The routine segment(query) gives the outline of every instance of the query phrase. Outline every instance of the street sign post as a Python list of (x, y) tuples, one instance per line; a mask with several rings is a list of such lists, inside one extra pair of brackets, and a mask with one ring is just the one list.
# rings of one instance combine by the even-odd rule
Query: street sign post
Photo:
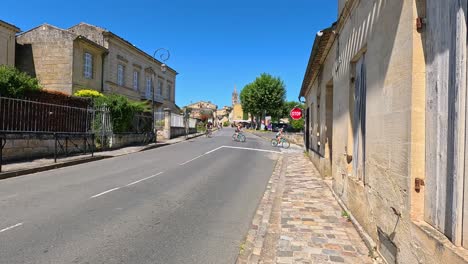
[(298, 120), (302, 118), (302, 109), (300, 108), (296, 107), (294, 108), (290, 111), (290, 115), (293, 120)]

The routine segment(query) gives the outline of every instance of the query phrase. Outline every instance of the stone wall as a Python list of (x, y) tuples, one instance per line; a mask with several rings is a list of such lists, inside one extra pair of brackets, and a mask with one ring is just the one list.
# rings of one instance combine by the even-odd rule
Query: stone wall
[(28, 73), (32, 76), (37, 77), (44, 88), (61, 92), (68, 94), (72, 94), (72, 79), (73, 57), (73, 44), (76, 36), (64, 30), (45, 24), (17, 36), (17, 42), (18, 44), (16, 57), (16, 65), (19, 69)]
[[(29, 136), (25, 136), (19, 139), (7, 139), (6, 144), (4, 148), (2, 153), (4, 162), (5, 161), (28, 160), (37, 158), (52, 157), (55, 151), (55, 140), (53, 135), (46, 135), (35, 138)], [(68, 149), (69, 153), (76, 153), (84, 151), (84, 139), (73, 139), (68, 142)], [(64, 152), (61, 150), (59, 145), (57, 146), (60, 156), (64, 156)], [(61, 144), (65, 144), (64, 139), (60, 139)]]
[(145, 134), (113, 134), (109, 139), (110, 146), (113, 150), (114, 149), (120, 148), (132, 145), (137, 145), (145, 143), (145, 139), (147, 142), (148, 138), (149, 137)]
[[(181, 127), (171, 127), (171, 138), (174, 138), (185, 135), (185, 128)], [(195, 128), (190, 128), (189, 133), (190, 134), (192, 134), (197, 133), (197, 129)]]

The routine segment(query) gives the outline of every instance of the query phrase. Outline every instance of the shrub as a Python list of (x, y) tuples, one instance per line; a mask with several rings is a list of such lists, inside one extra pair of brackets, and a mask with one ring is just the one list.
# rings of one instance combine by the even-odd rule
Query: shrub
[(37, 79), (32, 77), (25, 73), (20, 71), (16, 68), (4, 65), (0, 65), (0, 95), (5, 96), (12, 97), (16, 98), (24, 96), (25, 93), (29, 92), (33, 92), (41, 90), (41, 88)]
[(230, 122), (229, 121), (225, 121), (223, 124), (224, 127), (226, 127), (230, 126)]
[(93, 90), (82, 90), (75, 93), (76, 96), (85, 97), (89, 97), (93, 98), (95, 108), (104, 107), (108, 107), (111, 116), (111, 120), (114, 133), (131, 132), (133, 128), (133, 122), (135, 115), (141, 113), (145, 112), (149, 110), (147, 105), (143, 102), (137, 102), (131, 101), (124, 96), (116, 94), (107, 95), (107, 96)]
[(96, 98), (104, 97), (105, 96), (101, 93), (95, 90), (84, 89), (84, 90), (77, 91), (74, 95), (79, 97)]

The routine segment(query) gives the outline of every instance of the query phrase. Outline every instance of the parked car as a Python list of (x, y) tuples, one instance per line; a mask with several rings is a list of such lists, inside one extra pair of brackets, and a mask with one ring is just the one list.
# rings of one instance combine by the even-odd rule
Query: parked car
[(272, 123), (272, 131), (274, 132), (278, 132), (280, 128), (283, 128), (284, 131), (287, 131), (289, 127), (289, 125), (284, 123)]

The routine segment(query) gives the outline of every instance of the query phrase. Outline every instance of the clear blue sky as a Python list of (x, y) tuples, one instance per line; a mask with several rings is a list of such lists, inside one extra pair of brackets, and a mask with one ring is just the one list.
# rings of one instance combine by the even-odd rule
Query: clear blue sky
[(25, 31), (45, 22), (63, 28), (67, 28), (82, 21), (103, 27), (119, 35), (150, 54), (160, 47), (170, 49), (171, 57), (167, 64), (179, 72), (176, 85), (176, 103), (181, 106), (200, 100), (209, 100), (221, 106), (231, 105), (231, 94), (235, 84), (240, 89), (264, 72), (280, 77), (285, 82), (288, 100), (297, 100), (298, 95), (316, 32), (331, 25), (337, 19), (337, 0), (238, 0), (234, 1), (212, 0), (142, 0), (138, 1), (106, 0), (83, 0), (77, 1), (55, 0), (3, 0), (0, 12), (0, 19), (13, 24)]

